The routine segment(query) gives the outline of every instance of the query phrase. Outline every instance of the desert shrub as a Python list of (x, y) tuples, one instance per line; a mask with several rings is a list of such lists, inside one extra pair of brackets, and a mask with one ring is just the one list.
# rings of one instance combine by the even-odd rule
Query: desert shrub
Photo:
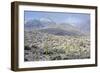
[(55, 56), (50, 59), (52, 60), (61, 60), (62, 59), (61, 56), (57, 55), (59, 56)]
[(26, 50), (30, 50), (32, 49), (28, 46), (25, 46), (24, 49)]
[(25, 40), (24, 44), (27, 45), (29, 45), (24, 47), (25, 48), (25, 52), (23, 53), (25, 53), (24, 58), (25, 56), (25, 61), (43, 61), (47, 60), (45, 61), (50, 60), (60, 60), (75, 59), (80, 59), (89, 58), (90, 56), (90, 42), (89, 37), (83, 36), (58, 36), (46, 33), (36, 32), (38, 31), (33, 31), (29, 32), (27, 31), (24, 36)]

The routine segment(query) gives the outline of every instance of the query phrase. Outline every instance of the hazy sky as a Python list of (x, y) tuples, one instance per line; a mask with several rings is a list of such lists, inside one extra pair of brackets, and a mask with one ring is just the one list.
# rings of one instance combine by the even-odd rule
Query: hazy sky
[(85, 24), (90, 24), (90, 14), (80, 13), (70, 13), (64, 12), (66, 13), (62, 12), (44, 12), (40, 11), (42, 12), (38, 11), (24, 11), (24, 18), (25, 22), (29, 20), (38, 19), (45, 20), (49, 20), (50, 19), (57, 23), (69, 23), (74, 25), (79, 24), (83, 23), (82, 24), (84, 23)]

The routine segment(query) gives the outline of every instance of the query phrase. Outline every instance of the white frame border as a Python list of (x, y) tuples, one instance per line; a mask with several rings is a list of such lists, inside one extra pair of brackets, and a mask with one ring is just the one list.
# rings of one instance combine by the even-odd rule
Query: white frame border
[[(18, 62), (19, 64), (19, 68), (28, 68), (32, 67), (30, 68), (41, 67), (46, 67), (55, 66), (59, 66), (70, 65), (68, 66), (74, 65), (78, 65), (91, 64), (95, 64), (95, 21), (96, 23), (95, 18), (95, 9), (86, 9), (72, 8), (66, 8), (68, 7), (64, 8), (60, 7), (55, 7), (41, 6), (30, 6), (24, 5), (26, 6), (22, 5), (19, 5), (19, 13), (18, 11), (19, 15), (19, 19), (18, 17), (19, 21), (18, 19), (19, 23), (18, 22), (19, 26), (19, 34), (18, 38), (19, 36), (19, 40), (18, 44), (19, 42), (19, 47), (17, 48), (19, 48), (18, 52), (19, 52), (18, 58), (19, 58)], [(68, 60), (54, 61), (43, 61), (39, 62), (41, 61), (37, 62), (24, 62), (24, 10), (40, 11), (44, 11), (59, 12), (67, 12), (82, 13), (90, 13), (91, 17), (91, 59), (84, 59), (72, 60)]]

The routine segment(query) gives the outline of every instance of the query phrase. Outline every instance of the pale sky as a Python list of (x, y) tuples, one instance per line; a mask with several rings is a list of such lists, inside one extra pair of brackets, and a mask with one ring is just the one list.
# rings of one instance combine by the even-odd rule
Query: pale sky
[(54, 22), (59, 23), (68, 23), (76, 25), (79, 24), (90, 24), (90, 14), (80, 13), (69, 13), (65, 12), (67, 13), (63, 12), (49, 12), (35, 11), (24, 11), (24, 18), (25, 22), (29, 20), (38, 19), (46, 19), (44, 20), (52, 19)]

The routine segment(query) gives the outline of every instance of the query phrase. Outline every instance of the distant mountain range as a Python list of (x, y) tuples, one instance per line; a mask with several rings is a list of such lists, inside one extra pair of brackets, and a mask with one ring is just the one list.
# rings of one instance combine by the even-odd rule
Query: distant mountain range
[(30, 20), (26, 22), (24, 26), (25, 30), (36, 30), (47, 33), (57, 35), (64, 35), (62, 36), (67, 35), (73, 35), (71, 36), (76, 35), (85, 35), (89, 34), (90, 30), (89, 32), (90, 28), (89, 27), (91, 26), (86, 26), (86, 23), (85, 25), (83, 24), (76, 26), (74, 26), (70, 24), (66, 23), (57, 23), (53, 21), (48, 19), (48, 20), (34, 19), (35, 20)]

